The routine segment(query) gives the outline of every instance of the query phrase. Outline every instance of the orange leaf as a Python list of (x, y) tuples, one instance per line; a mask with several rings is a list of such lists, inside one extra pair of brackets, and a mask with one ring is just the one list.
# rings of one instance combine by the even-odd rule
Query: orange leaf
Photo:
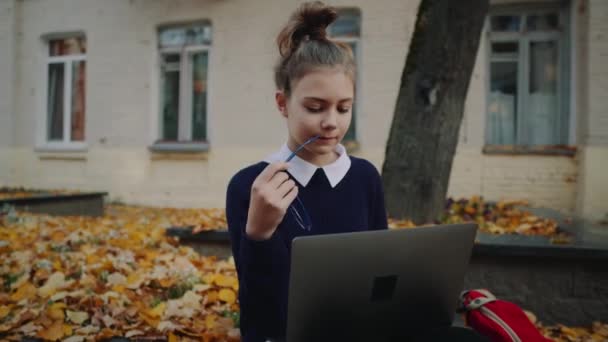
[(73, 334), (73, 330), (71, 326), (72, 325), (67, 324), (63, 324), (63, 330), (64, 336), (71, 336)]
[(168, 342), (178, 342), (179, 340), (179, 339), (173, 332), (169, 332), (168, 337)]
[(210, 291), (206, 293), (206, 299), (207, 303), (213, 303), (217, 302), (218, 298), (218, 292), (216, 291)]
[(160, 285), (164, 288), (168, 288), (175, 284), (176, 282), (176, 280), (172, 278), (164, 278), (159, 280)]
[(61, 320), (57, 320), (50, 326), (46, 329), (44, 329), (38, 332), (38, 336), (46, 340), (56, 341), (64, 337), (65, 334), (64, 329), (63, 321)]
[(12, 294), (10, 298), (14, 301), (17, 302), (21, 301), (23, 299), (28, 299), (28, 300), (32, 298), (36, 295), (37, 290), (35, 286), (29, 282), (26, 282), (20, 286), (16, 292)]
[(1, 306), (0, 307), (0, 321), (4, 319), (11, 311), (11, 308), (8, 306), (3, 306), (5, 305)]

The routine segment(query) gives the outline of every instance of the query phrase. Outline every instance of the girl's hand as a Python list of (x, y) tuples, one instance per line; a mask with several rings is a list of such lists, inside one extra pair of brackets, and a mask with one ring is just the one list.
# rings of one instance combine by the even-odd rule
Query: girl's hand
[(266, 240), (270, 238), (282, 220), (286, 213), (289, 206), (297, 196), (298, 192), (298, 188), (296, 184), (285, 171), (288, 167), (288, 163), (284, 162), (277, 162), (269, 165), (261, 172), (252, 184), (250, 202), (246, 227), (246, 234), (251, 238), (255, 240)]

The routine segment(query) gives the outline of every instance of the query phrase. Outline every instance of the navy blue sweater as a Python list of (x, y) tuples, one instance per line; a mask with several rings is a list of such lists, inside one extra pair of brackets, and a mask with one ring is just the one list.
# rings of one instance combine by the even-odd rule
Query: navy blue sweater
[(377, 229), (387, 229), (387, 219), (382, 186), (380, 175), (374, 166), (366, 160), (350, 156), (351, 162), (350, 168), (342, 180), (333, 189), (323, 170), (319, 167), (306, 187), (296, 182), (299, 188), (299, 196), (312, 221), (311, 231), (304, 230), (297, 224), (290, 209), (271, 238), (265, 241), (256, 241), (248, 238), (245, 232), (252, 183), (269, 163), (261, 162), (240, 170), (230, 181), (227, 191), (226, 210), (227, 220), (239, 281), (239, 299), (241, 311), (240, 318), (242, 341), (247, 342), (265, 341), (266, 338), (284, 338), (286, 333), (288, 289), (290, 268), (291, 242), (297, 236), (347, 232)]

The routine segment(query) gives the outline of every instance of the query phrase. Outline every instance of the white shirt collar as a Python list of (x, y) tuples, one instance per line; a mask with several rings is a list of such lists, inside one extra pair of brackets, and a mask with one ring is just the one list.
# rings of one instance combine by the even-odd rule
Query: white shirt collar
[[(346, 149), (342, 144), (338, 144), (335, 150), (339, 155), (338, 159), (330, 164), (323, 166), (322, 168), (330, 184), (333, 188), (342, 180), (348, 171), (351, 165), (351, 161), (346, 151)], [(301, 184), (306, 187), (316, 171), (319, 167), (300, 158), (296, 155), (289, 163), (289, 167), (287, 171)], [(263, 160), (269, 163), (272, 163), (280, 161), (284, 161), (291, 155), (292, 151), (288, 148), (287, 144), (284, 144), (279, 151), (271, 155)]]

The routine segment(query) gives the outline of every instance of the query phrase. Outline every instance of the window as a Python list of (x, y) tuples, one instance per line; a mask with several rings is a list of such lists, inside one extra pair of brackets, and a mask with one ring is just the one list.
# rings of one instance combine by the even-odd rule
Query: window
[(208, 65), (211, 40), (211, 27), (207, 22), (187, 25), (166, 27), (159, 29), (160, 74), (161, 80), (160, 84), (161, 122), (160, 142), (175, 142), (179, 141), (202, 142), (207, 141), (207, 127)]
[[(355, 61), (357, 64), (357, 69), (359, 69), (359, 49), (360, 41), (361, 19), (360, 11), (357, 9), (342, 9), (338, 11), (338, 19), (328, 28), (330, 37), (336, 41), (339, 41), (349, 45), (351, 48), (355, 57)], [(356, 101), (352, 109), (352, 120), (349, 129), (344, 138), (345, 141), (352, 141), (356, 140), (356, 131), (357, 105)]]
[(85, 141), (85, 92), (86, 70), (86, 38), (82, 36), (58, 39), (49, 39), (48, 44), (49, 49), (48, 62), (47, 108), (46, 141), (65, 143)]
[(569, 98), (569, 86), (568, 64), (569, 56), (567, 31), (568, 27), (566, 13), (558, 8), (541, 8), (525, 10), (492, 12), (489, 18), (489, 78), (486, 143), (490, 145), (549, 146), (568, 144)]

